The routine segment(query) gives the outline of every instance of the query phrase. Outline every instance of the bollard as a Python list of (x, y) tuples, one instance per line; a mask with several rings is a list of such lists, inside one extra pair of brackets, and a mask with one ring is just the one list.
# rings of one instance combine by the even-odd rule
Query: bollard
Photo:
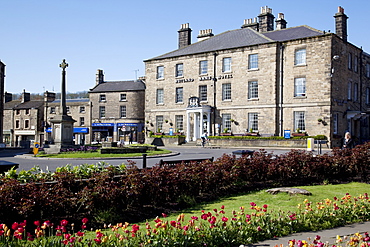
[(321, 140), (318, 140), (318, 154), (322, 154), (322, 144)]
[(307, 151), (313, 151), (314, 149), (314, 138), (307, 138)]
[(143, 153), (142, 156), (143, 156), (142, 167), (144, 170), (146, 167), (146, 162), (147, 154)]

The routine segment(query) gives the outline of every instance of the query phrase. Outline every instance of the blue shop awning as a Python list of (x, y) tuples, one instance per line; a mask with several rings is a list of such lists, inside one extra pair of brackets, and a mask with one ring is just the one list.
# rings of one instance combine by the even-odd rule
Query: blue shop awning
[[(74, 127), (74, 128), (73, 132), (76, 133), (88, 133), (89, 131), (90, 130), (86, 127)], [(45, 132), (50, 133), (52, 132), (52, 128), (50, 127), (46, 129)]]
[(77, 133), (88, 133), (88, 128), (86, 127), (74, 127), (74, 131), (72, 132)]

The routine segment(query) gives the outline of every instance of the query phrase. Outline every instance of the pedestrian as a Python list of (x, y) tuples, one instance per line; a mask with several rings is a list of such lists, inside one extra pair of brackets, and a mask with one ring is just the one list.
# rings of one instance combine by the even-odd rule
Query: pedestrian
[(206, 142), (206, 141), (210, 140), (208, 138), (208, 134), (209, 133), (205, 132), (201, 135), (202, 143), (202, 147), (204, 147)]
[(342, 141), (342, 149), (352, 149), (354, 146), (354, 141), (351, 136), (350, 132), (346, 132), (344, 137)]
[(131, 130), (129, 137), (129, 144), (132, 144), (133, 140), (133, 134)]

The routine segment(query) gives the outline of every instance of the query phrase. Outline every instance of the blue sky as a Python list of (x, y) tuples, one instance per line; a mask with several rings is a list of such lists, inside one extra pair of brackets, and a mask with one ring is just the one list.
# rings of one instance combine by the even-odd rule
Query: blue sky
[(146, 74), (143, 60), (163, 54), (176, 49), (178, 45), (178, 31), (182, 23), (189, 23), (192, 30), (192, 41), (196, 42), (199, 30), (212, 29), (214, 34), (240, 28), (244, 20), (255, 17), (259, 14), (262, 6), (271, 7), (276, 18), (279, 12), (284, 14), (289, 26), (308, 25), (317, 29), (335, 32), (334, 17), (338, 6), (342, 6), (348, 16), (348, 41), (362, 48), (370, 54), (370, 30), (366, 20), (370, 15), (370, 1), (366, 0), (294, 0), (269, 0), (265, 1), (255, 0), (189, 0), (185, 1), (167, 0), (138, 0), (134, 1), (118, 0), (0, 0), (0, 21), (1, 25), (0, 46), (0, 60), (6, 64), (5, 90), (12, 93), (19, 93), (25, 90), (32, 93), (41, 93), (45, 90), (60, 92), (61, 72), (59, 65), (64, 58), (69, 64), (67, 71), (67, 91), (72, 92), (90, 90), (95, 84), (95, 76), (97, 69), (103, 69), (106, 81), (123, 80), (131, 80)]

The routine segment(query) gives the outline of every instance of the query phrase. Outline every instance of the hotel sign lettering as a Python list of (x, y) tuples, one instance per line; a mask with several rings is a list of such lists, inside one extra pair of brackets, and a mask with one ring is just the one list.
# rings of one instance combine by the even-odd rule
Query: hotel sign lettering
[[(182, 83), (193, 82), (196, 80), (192, 78), (188, 78), (186, 79), (178, 79), (177, 78), (176, 83)], [(233, 77), (233, 75), (231, 74), (227, 74), (225, 75), (221, 75), (217, 77), (216, 76), (217, 80), (228, 79), (232, 79)], [(205, 76), (203, 77), (199, 77), (199, 81), (204, 81), (213, 80), (213, 77), (211, 76)]]

